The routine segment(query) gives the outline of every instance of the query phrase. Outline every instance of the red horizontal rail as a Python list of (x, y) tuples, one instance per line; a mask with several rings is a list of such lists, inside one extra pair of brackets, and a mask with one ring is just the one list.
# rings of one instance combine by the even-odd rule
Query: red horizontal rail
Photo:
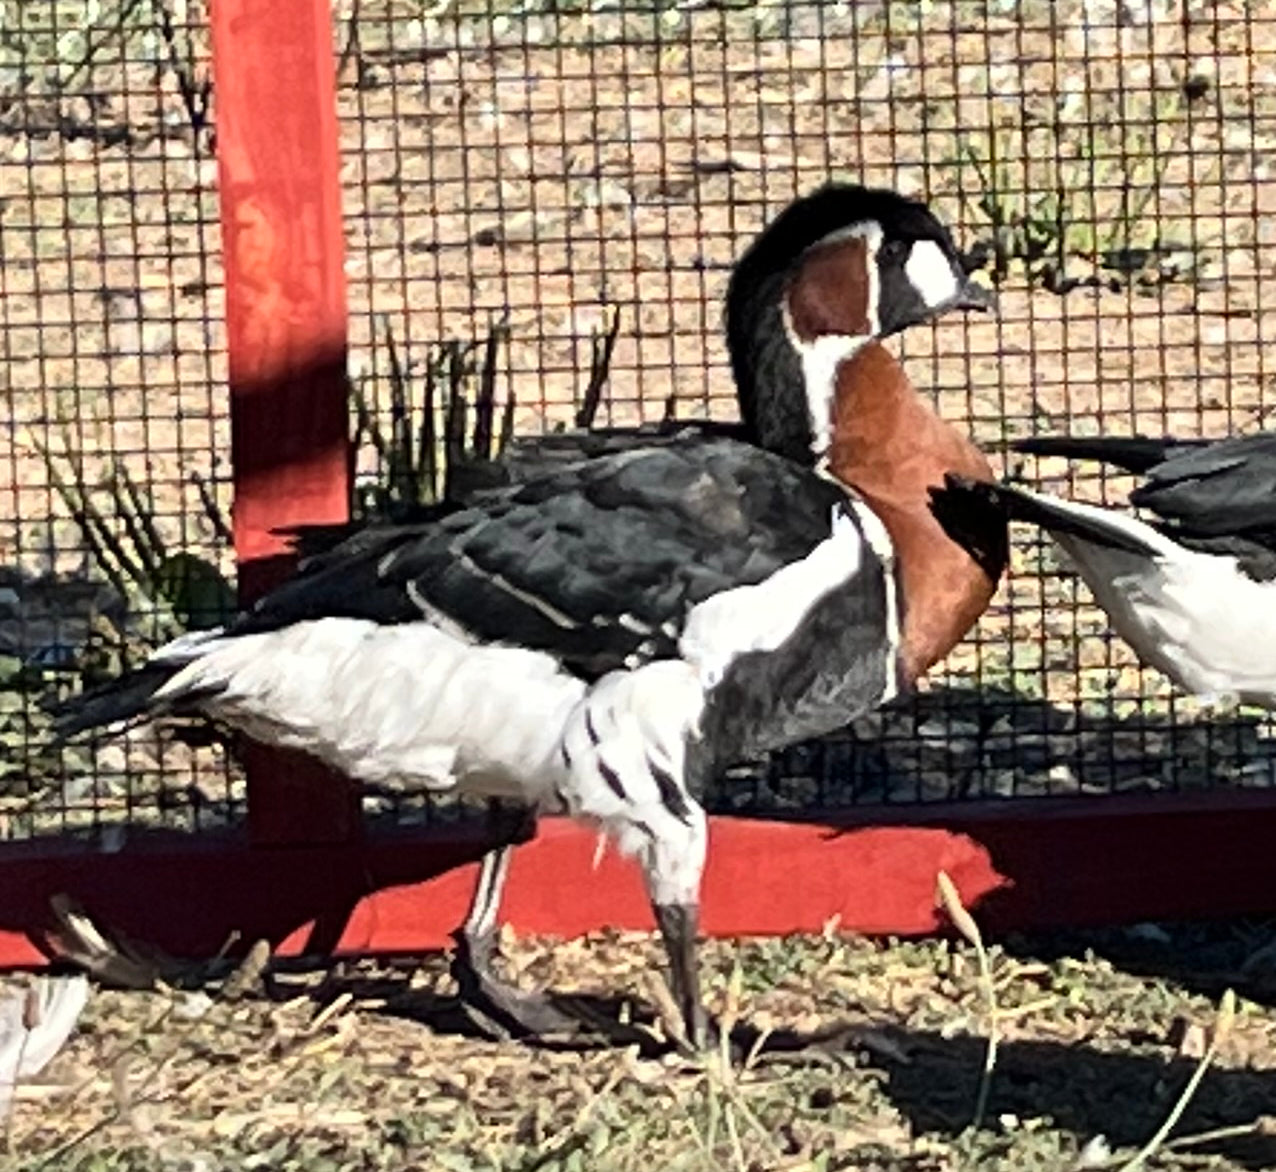
[[(1030, 800), (926, 807), (885, 807), (791, 823), (715, 818), (705, 887), (704, 930), (712, 935), (817, 931), (835, 919), (845, 930), (918, 935), (940, 927), (934, 903), (935, 874), (945, 869), (990, 930), (1276, 912), (1276, 793), (1215, 794)], [(322, 0), (215, 0), (212, 13), (235, 489), (234, 534), (245, 601), (290, 571), (276, 527), (344, 519), (348, 500), (345, 284), (330, 13)], [(265, 936), (280, 953), (412, 952), (444, 945), (463, 914), (484, 842), (476, 830), (441, 829), (412, 837), (361, 841), (355, 788), (312, 765), (251, 751), (248, 839), (153, 837), (134, 829), (124, 849), (108, 855), (57, 842), (1, 845), (0, 965), (38, 964), (52, 895), (70, 893), (107, 924), (176, 956), (209, 956), (237, 932), (243, 945)], [(518, 850), (503, 914), (517, 932), (572, 936), (600, 927), (651, 928), (651, 918), (635, 867), (607, 852), (594, 874), (595, 837), (583, 828), (548, 819), (537, 839)]]
[[(1276, 792), (1203, 795), (1024, 800), (926, 808), (875, 808), (815, 824), (714, 817), (704, 893), (704, 932), (717, 936), (816, 932), (833, 920), (845, 931), (914, 936), (940, 927), (934, 903), (935, 873), (946, 869), (989, 931), (1276, 913)], [(179, 956), (212, 956), (235, 931), (244, 945), (264, 936), (283, 954), (419, 952), (444, 946), (463, 915), (484, 843), (477, 830), (446, 829), (349, 845), (250, 846), (221, 839), (139, 841), (109, 855), (58, 845), (14, 844), (0, 852), (7, 890), (0, 904), (0, 966), (37, 964), (51, 895), (67, 891), (110, 926)], [(519, 933), (570, 937), (605, 927), (648, 930), (653, 926), (635, 866), (608, 850), (594, 873), (595, 835), (562, 819), (546, 819), (537, 838), (517, 851), (502, 917)]]

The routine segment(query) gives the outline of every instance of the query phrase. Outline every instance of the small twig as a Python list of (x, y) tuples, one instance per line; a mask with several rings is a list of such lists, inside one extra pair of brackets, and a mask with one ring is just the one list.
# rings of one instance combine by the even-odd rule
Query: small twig
[(1241, 1138), (1265, 1130), (1265, 1120), (1261, 1117), (1248, 1123), (1220, 1127), (1166, 1141), (1163, 1147), (1167, 1150), (1182, 1150), (1228, 1139)]
[[(35, 1167), (37, 1172), (62, 1167), (66, 1155), (119, 1119), (124, 1114), (124, 1106), (117, 1100), (115, 1108), (55, 1148)], [(121, 1059), (133, 1051), (147, 1034), (167, 1022), (174, 1014), (178, 1001), (168, 986), (159, 981), (158, 990), (169, 994), (168, 1003), (155, 1020), (144, 1024), (109, 1058), (109, 1065), (113, 1067)], [(176, 1045), (169, 1053), (156, 1061), (141, 1081), (127, 1106), (133, 1108), (153, 1102), (161, 1093), (168, 1094), (166, 1090), (150, 1090), (158, 1077), (177, 1055)], [(192, 1032), (200, 1018), (179, 1019), (173, 1034), (178, 1045)], [(214, 959), (222, 959), (239, 936), (238, 931), (232, 931), (218, 951)], [(83, 1090), (93, 1079), (86, 1079), (77, 1090)], [(212, 1004), (216, 1005), (221, 998), (211, 997)]]
[(980, 983), (985, 997), (988, 1019), (988, 1036), (984, 1062), (971, 1125), (972, 1130), (981, 1126), (987, 1108), (997, 1059), (999, 1036), (999, 1016), (996, 990), (987, 953), (978, 924), (963, 905), (956, 887), (946, 872), (941, 870), (937, 876), (937, 899), (956, 928), (975, 950), (980, 970)]
[(1178, 1099), (1159, 1128), (1141, 1149), (1128, 1161), (1120, 1166), (1119, 1172), (1138, 1172), (1165, 1142), (1170, 1132), (1182, 1116), (1217, 1054), (1220, 1045), (1230, 1033), (1235, 1018), (1236, 1000), (1234, 992), (1229, 988), (1222, 994), (1213, 1033), (1209, 1043)]
[(748, 1172), (749, 1166), (745, 1159), (742, 1143), (736, 1123), (732, 1108), (736, 1105), (734, 1099), (729, 1097), (729, 1101), (723, 1115), (727, 1130), (730, 1139), (735, 1169), (739, 1172)]
[(575, 423), (577, 428), (592, 428), (601, 400), (602, 392), (609, 376), (611, 362), (621, 323), (620, 307), (616, 306), (611, 309), (609, 324), (601, 334), (597, 329), (591, 330), (591, 366), (590, 377), (584, 393), (581, 408), (576, 412)]

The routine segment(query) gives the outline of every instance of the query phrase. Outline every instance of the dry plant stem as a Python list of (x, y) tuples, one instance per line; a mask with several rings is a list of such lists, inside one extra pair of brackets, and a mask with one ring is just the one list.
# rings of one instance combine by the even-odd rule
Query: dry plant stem
[(433, 361), (427, 364), (418, 442), (418, 448), (422, 454), (422, 480), (428, 487), (432, 497), (437, 498), (440, 490), (436, 417), (438, 364)]
[(109, 490), (117, 506), (117, 514), (123, 526), (129, 542), (135, 551), (143, 576), (142, 581), (148, 583), (156, 581), (160, 572), (164, 557), (163, 547), (152, 545), (140, 519), (126, 503), (118, 473), (109, 480)]
[[(58, 457), (28, 429), (27, 440), (44, 462), (51, 484), (83, 534), (89, 552), (115, 589), (123, 595), (129, 594), (128, 581), (130, 576), (136, 577), (139, 572), (126, 556), (114, 538), (102, 524), (102, 519), (80, 488), (70, 485), (58, 470)], [(62, 453), (60, 458), (65, 459), (75, 472), (75, 461), (68, 453)], [(82, 485), (82, 476), (76, 476), (78, 483)]]
[(127, 0), (112, 19), (112, 27), (108, 30), (103, 30), (101, 35), (96, 38), (90, 38), (86, 33), (84, 52), (67, 74), (58, 78), (58, 88), (64, 93), (69, 92), (74, 82), (93, 65), (94, 59), (102, 47), (115, 36), (116, 29), (124, 27), (135, 11), (141, 7), (142, 0)]
[(504, 317), (490, 326), (488, 335), (483, 344), (483, 357), (478, 372), (479, 383), (475, 403), (475, 419), (471, 447), (473, 453), (483, 460), (492, 459), (493, 429), (495, 414), (496, 373), (500, 346), (508, 341), (509, 333), (508, 318)]
[(360, 50), (359, 24), (361, 11), (361, 0), (353, 0), (350, 13), (345, 25), (345, 40), (340, 52), (336, 73), (339, 78), (343, 77), (351, 61)]
[[(179, 1019), (174, 1032), (174, 1047), (168, 1054), (156, 1060), (139, 1085), (136, 1094), (126, 1103), (118, 1096), (115, 1108), (56, 1148), (36, 1166), (39, 1171), (61, 1168), (64, 1157), (83, 1143), (123, 1116), (125, 1111), (150, 1102), (147, 1091), (177, 1055), (178, 1048), (187, 1035), (193, 1032), (198, 1018), (193, 1017), (184, 1020)], [(168, 995), (168, 1004), (155, 1022), (143, 1024), (124, 1046), (120, 1047), (108, 1064), (113, 1069), (119, 1061), (134, 1050), (151, 1030), (162, 1026), (173, 1017), (176, 1006), (174, 991), (160, 981), (157, 990)], [(219, 950), (216, 959), (221, 959), (240, 936), (236, 930), (230, 934)], [(191, 1081), (207, 1076), (207, 1070), (196, 1075)], [(220, 996), (212, 999), (214, 1005), (220, 1000)]]
[(1138, 1172), (1155, 1153), (1164, 1145), (1170, 1132), (1182, 1116), (1217, 1054), (1220, 1045), (1230, 1032), (1235, 1016), (1235, 993), (1229, 988), (1222, 996), (1214, 1030), (1210, 1042), (1179, 1097), (1159, 1128), (1141, 1149), (1127, 1162), (1120, 1166), (1119, 1172)]
[(217, 538), (228, 545), (233, 544), (233, 534), (220, 508), (206, 479), (197, 472), (193, 472), (190, 476), (200, 498), (201, 504)]
[(600, 334), (597, 330), (591, 331), (591, 369), (590, 378), (584, 393), (581, 407), (576, 414), (575, 423), (578, 428), (588, 428), (593, 426), (604, 388), (609, 376), (611, 362), (620, 327), (621, 317), (619, 307), (612, 307), (609, 323), (605, 331)]
[(956, 928), (975, 949), (980, 971), (980, 984), (985, 998), (988, 1021), (988, 1037), (983, 1068), (970, 1127), (973, 1131), (981, 1126), (987, 1107), (996, 1065), (999, 1039), (999, 1014), (995, 983), (991, 971), (991, 967), (978, 925), (962, 904), (955, 886), (946, 872), (941, 870), (937, 876), (937, 892), (939, 901)]
[(14, 1065), (10, 1094), (5, 1117), (5, 1149), (9, 1154), (13, 1152), (12, 1137), (13, 1117), (17, 1099), (17, 1089), (31, 1031), (38, 1025), (39, 1012), (33, 980), (30, 977), (24, 994), (23, 1031)]
[[(155, 505), (148, 491), (144, 494), (123, 464), (116, 462), (115, 475), (122, 487), (131, 508), (121, 510), (123, 516), (134, 520), (145, 535), (138, 541), (152, 552), (156, 563), (156, 570), (167, 557), (166, 545), (154, 523)], [(114, 493), (116, 481), (112, 480), (112, 489)]]
[(582, 1134), (583, 1129), (601, 1102), (609, 1096), (625, 1075), (624, 1067), (617, 1067), (580, 1108), (573, 1122), (566, 1130), (566, 1134), (561, 1139), (545, 1150), (531, 1167), (543, 1167), (566, 1158), (571, 1152), (584, 1146), (588, 1138)]
[(202, 77), (198, 76), (190, 43), (184, 55), (177, 34), (177, 25), (172, 14), (164, 0), (152, 0), (152, 10), (158, 30), (168, 51), (169, 68), (176, 82), (193, 136), (197, 136), (207, 126), (212, 84), (211, 77), (206, 69)]
[(1220, 1127), (1166, 1141), (1163, 1146), (1166, 1151), (1179, 1151), (1227, 1139), (1240, 1138), (1254, 1134), (1264, 1127), (1263, 1121), (1259, 1119), (1247, 1123)]

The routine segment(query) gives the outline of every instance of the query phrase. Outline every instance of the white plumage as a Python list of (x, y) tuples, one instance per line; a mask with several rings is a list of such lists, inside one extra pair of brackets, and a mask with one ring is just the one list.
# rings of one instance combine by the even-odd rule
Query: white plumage
[[(356, 532), (307, 560), (300, 575), (264, 597), (222, 632), (177, 641), (135, 673), (82, 697), (58, 719), (67, 733), (143, 716), (203, 714), (265, 744), (303, 750), (354, 779), (515, 799), (532, 812), (559, 809), (600, 826), (642, 863), (688, 1037), (701, 1044), (708, 1036), (695, 973), (695, 936), (708, 829), (696, 795), (715, 773), (744, 756), (832, 731), (894, 691), (901, 622), (890, 542), (880, 521), (827, 473), (787, 454), (824, 456), (845, 361), (869, 340), (930, 319), (939, 308), (987, 308), (987, 298), (970, 285), (947, 231), (924, 206), (888, 192), (833, 184), (796, 205), (760, 237), (734, 272), (728, 295), (728, 334), (749, 443), (707, 434), (581, 460), (417, 521)], [(515, 835), (486, 856), (474, 903), (459, 937), (461, 997), (529, 1032), (543, 1033), (555, 1020), (490, 970), (497, 907)], [(821, 258), (804, 298), (806, 338), (793, 335), (795, 293), (803, 290), (809, 255)], [(846, 236), (863, 240), (863, 247), (837, 249)]]
[(217, 691), (203, 706), (210, 716), (231, 723), (266, 744), (303, 749), (355, 779), (444, 790), (459, 787), (469, 792), (539, 801), (562, 779), (557, 745), (568, 714), (584, 693), (586, 684), (565, 672), (551, 655), (522, 648), (464, 642), (424, 621), (393, 626), (347, 618), (324, 618), (270, 632), (203, 641), (191, 649), (197, 656), (156, 694), (159, 702), (186, 692)]
[[(833, 509), (831, 534), (804, 558), (784, 567), (761, 583), (736, 588), (711, 597), (691, 609), (678, 646), (683, 657), (697, 667), (706, 689), (720, 681), (733, 660), (746, 652), (775, 650), (792, 634), (817, 601), (832, 590), (847, 587), (864, 563), (864, 539), (851, 514), (841, 507)], [(848, 494), (847, 508), (858, 505)]]
[(1256, 582), (1240, 569), (1236, 558), (1186, 549), (1140, 519), (1083, 503), (1017, 489), (1024, 496), (1061, 513), (1079, 517), (1145, 544), (1155, 555), (1134, 552), (1058, 529), (1049, 530), (1052, 538), (1068, 556), (1117, 631), (1142, 660), (1166, 674), (1182, 688), (1208, 701), (1224, 704), (1238, 702), (1276, 707), (1276, 582)]

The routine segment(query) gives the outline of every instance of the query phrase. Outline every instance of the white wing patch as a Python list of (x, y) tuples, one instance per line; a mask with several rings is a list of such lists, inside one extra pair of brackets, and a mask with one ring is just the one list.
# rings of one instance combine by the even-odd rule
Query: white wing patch
[(706, 691), (720, 681), (732, 661), (748, 651), (775, 650), (795, 632), (811, 608), (833, 589), (844, 588), (862, 567), (866, 544), (856, 521), (839, 507), (833, 510), (831, 534), (802, 559), (785, 566), (763, 582), (718, 593), (691, 609), (678, 646), (683, 657), (697, 668)]
[(959, 282), (950, 259), (936, 242), (931, 240), (918, 240), (913, 243), (904, 271), (909, 281), (928, 306), (933, 308), (945, 305), (959, 293)]

